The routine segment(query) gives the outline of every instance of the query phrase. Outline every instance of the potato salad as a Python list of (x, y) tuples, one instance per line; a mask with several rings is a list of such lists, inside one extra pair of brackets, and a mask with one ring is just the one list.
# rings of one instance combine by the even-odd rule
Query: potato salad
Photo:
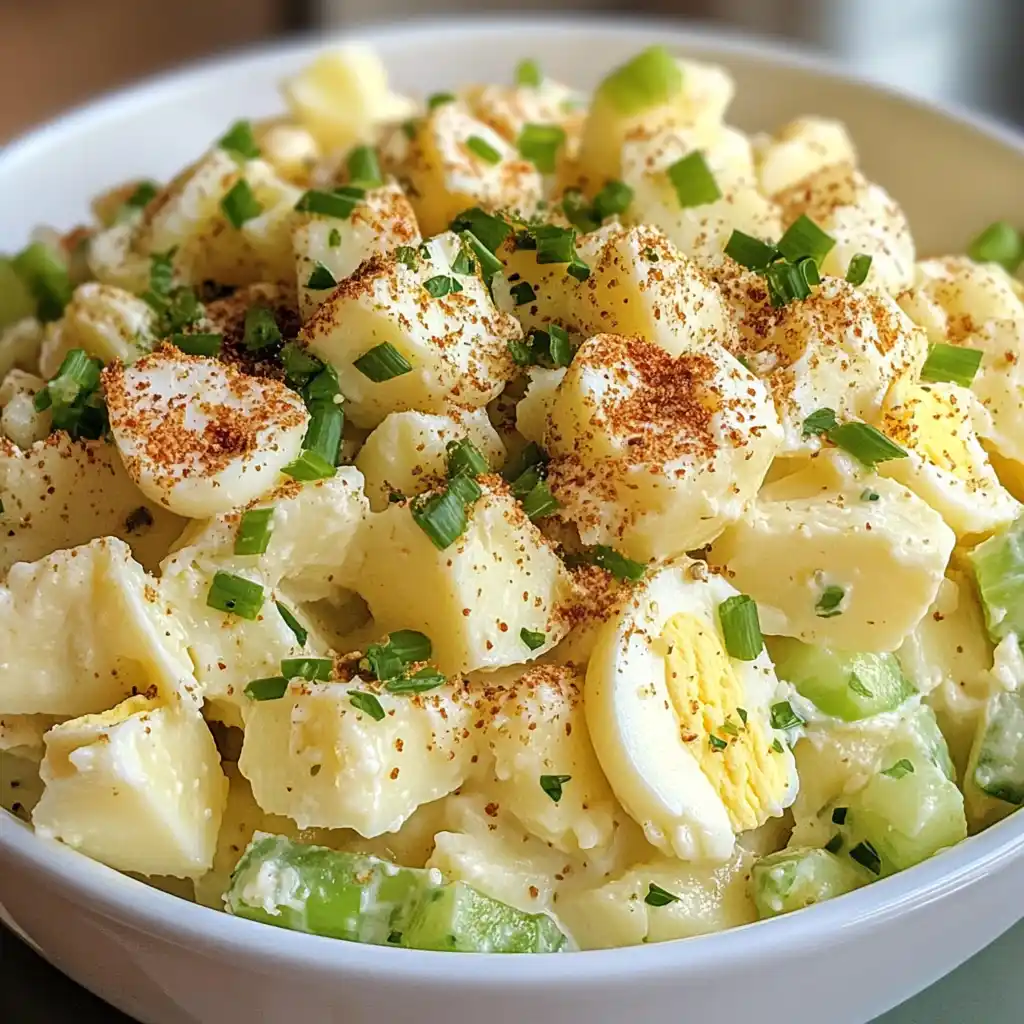
[(524, 58), (511, 80), (413, 100), (393, 91), (375, 54), (355, 46), (327, 52), (285, 85), (286, 115), (230, 124), (170, 181), (129, 180), (93, 200), (93, 221), (62, 234), (48, 227), (0, 263), (0, 776), (3, 805), (43, 837), (209, 908), (274, 926), (386, 947), (532, 954), (642, 944), (699, 935), (802, 909), (912, 867), (1015, 811), (1024, 791), (1024, 210), (964, 241), (967, 255), (919, 254), (899, 201), (866, 175), (843, 124), (809, 115), (751, 137), (727, 122), (734, 85), (725, 70), (650, 48), (609, 73), (588, 97)]

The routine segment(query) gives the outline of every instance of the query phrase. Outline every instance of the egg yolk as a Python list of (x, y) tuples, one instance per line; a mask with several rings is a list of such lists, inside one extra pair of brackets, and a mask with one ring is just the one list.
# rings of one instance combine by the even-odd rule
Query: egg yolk
[(789, 782), (784, 760), (772, 747), (773, 740), (754, 717), (743, 711), (743, 690), (714, 628), (692, 615), (678, 612), (666, 622), (661, 638), (665, 646), (666, 682), (680, 729), (681, 738), (720, 797), (728, 812), (734, 831), (740, 832), (759, 827), (781, 807)]
[(915, 451), (932, 464), (966, 482), (972, 481), (974, 460), (967, 443), (973, 433), (968, 410), (953, 394), (918, 385), (904, 389), (887, 411), (883, 430), (896, 442)]

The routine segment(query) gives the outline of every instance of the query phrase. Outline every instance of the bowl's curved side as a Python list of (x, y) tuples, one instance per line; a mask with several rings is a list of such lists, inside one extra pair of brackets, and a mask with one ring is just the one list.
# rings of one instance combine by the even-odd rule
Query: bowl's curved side
[[(171, 1024), (183, 1021), (287, 1020), (300, 1006), (305, 1017), (350, 1022), (414, 1019), (422, 1024), (517, 1021), (610, 1023), (658, 1021), (685, 1006), (688, 1020), (715, 1014), (797, 1024), (818, 1019), (825, 999), (832, 1019), (858, 1023), (905, 998), (964, 959), (1024, 915), (1018, 887), (1024, 867), (1024, 814), (914, 869), (838, 900), (780, 920), (679, 943), (544, 958), (462, 957), (360, 946), (270, 929), (176, 900), (40, 838), (0, 811), (0, 902), (59, 967), (143, 1020)], [(953, 118), (938, 108), (867, 85), (787, 50), (665, 24), (560, 20), (544, 24), (486, 21), (362, 31), (360, 37), (378, 46), (402, 89), (426, 93), (470, 79), (500, 79), (523, 56), (532, 54), (575, 85), (590, 86), (599, 72), (655, 39), (728, 66), (738, 81), (737, 121), (746, 128), (771, 127), (800, 112), (837, 116), (850, 123), (869, 175), (883, 181), (907, 209), (923, 251), (959, 250), (980, 225), (998, 216), (1024, 216), (1024, 140), (974, 118)], [(117, 179), (140, 174), (168, 176), (235, 117), (276, 111), (276, 81), (304, 64), (319, 43), (302, 42), (202, 66), (112, 97), (28, 136), (0, 155), (0, 246), (17, 246), (37, 219), (69, 224), (84, 213), (87, 197)], [(75, 190), (67, 189), (68, 168), (75, 168)]]

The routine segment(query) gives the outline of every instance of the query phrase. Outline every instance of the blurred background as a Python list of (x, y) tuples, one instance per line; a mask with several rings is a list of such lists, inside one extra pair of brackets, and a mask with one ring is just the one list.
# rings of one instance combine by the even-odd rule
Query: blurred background
[(1024, 0), (180, 0), (0, 0), (0, 143), (71, 106), (143, 76), (214, 53), (301, 31), (335, 31), (372, 22), (472, 12), (523, 14), (592, 11), (691, 20), (786, 39), (831, 53), (867, 75), (932, 97), (954, 100), (1024, 125)]

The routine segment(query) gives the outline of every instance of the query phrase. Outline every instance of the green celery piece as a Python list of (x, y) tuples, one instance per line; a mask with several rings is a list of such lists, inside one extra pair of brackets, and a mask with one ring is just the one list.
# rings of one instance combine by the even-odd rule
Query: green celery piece
[(551, 918), (544, 914), (528, 914), (491, 898), (462, 882), (455, 882), (430, 892), (403, 933), (403, 945), (424, 950), (499, 953), (546, 953), (563, 951), (568, 940)]
[(12, 260), (7, 257), (0, 257), (0, 330), (27, 317), (34, 316), (36, 311), (36, 300), (31, 290), (15, 269)]
[(767, 918), (801, 909), (856, 889), (870, 880), (870, 875), (847, 857), (834, 854), (825, 849), (795, 848), (778, 852), (761, 858), (754, 864), (751, 875), (751, 895), (761, 919)]
[(323, 847), (297, 843), (283, 836), (257, 833), (237, 864), (224, 899), (228, 911), (234, 915), (297, 931), (372, 944), (397, 944), (406, 925), (420, 903), (443, 882), (437, 870), (405, 868), (372, 856), (344, 853)]
[(893, 711), (917, 692), (904, 674), (896, 656), (889, 653), (863, 653), (842, 651), (803, 643), (799, 640), (776, 636), (768, 641), (769, 650), (779, 676), (793, 684), (801, 695), (815, 704), (823, 713), (848, 722), (858, 721), (880, 713)]
[(982, 792), (1006, 803), (1019, 806), (1024, 805), (1024, 691), (998, 691), (989, 698), (971, 757), (973, 783)]
[(977, 546), (970, 555), (984, 611), (987, 628), (993, 641), (997, 643), (1008, 635), (1013, 634), (1024, 637), (1024, 516), (1008, 527)]

